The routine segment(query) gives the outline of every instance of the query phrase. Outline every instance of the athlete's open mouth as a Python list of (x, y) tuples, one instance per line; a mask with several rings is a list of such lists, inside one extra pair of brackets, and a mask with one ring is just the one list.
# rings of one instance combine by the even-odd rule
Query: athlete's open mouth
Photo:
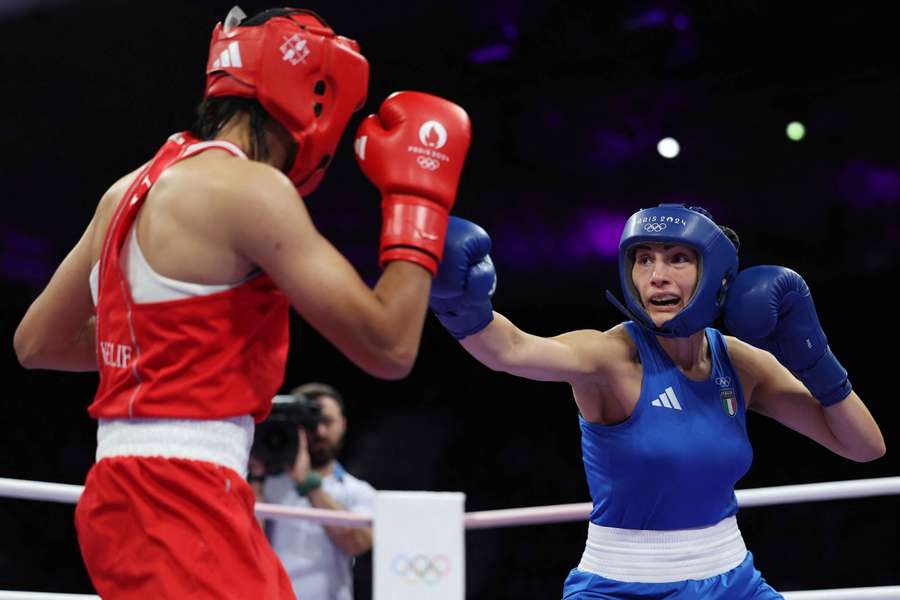
[(672, 306), (678, 304), (680, 301), (680, 297), (676, 295), (672, 294), (660, 294), (662, 295), (657, 295), (650, 298), (649, 302), (655, 306)]

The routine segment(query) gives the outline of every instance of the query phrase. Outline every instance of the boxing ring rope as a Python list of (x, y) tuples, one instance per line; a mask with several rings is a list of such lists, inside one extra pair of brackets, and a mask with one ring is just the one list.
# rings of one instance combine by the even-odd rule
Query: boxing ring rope
[[(735, 490), (740, 508), (781, 504), (833, 500), (890, 495), (900, 495), (900, 476), (869, 479), (840, 481)], [(475, 529), (544, 524), (587, 520), (591, 509), (591, 502), (470, 512), (465, 514), (464, 521), (466, 529)], [(286, 506), (261, 503), (256, 504), (256, 513), (262, 518), (303, 518), (326, 525), (354, 527), (364, 527), (373, 525), (371, 517), (345, 511)], [(77, 502), (83, 488), (77, 485), (0, 478), (0, 497), (48, 501), (73, 504)]]
[[(738, 503), (741, 508), (792, 503), (821, 501), (891, 495), (900, 495), (900, 476), (871, 479), (840, 481), (736, 490)], [(591, 502), (582, 503), (471, 512), (464, 514), (465, 529), (476, 529), (556, 523), (587, 520), (591, 509)], [(0, 497), (46, 501), (76, 504), (84, 487), (76, 485), (0, 478)], [(259, 503), (255, 506), (257, 515), (264, 518), (305, 518), (322, 524), (352, 527), (372, 526), (371, 517), (350, 512)], [(866, 600), (871, 598), (888, 599), (900, 599), (900, 586), (782, 592), (787, 600)], [(9, 591), (0, 591), (0, 600), (99, 600), (99, 596)]]

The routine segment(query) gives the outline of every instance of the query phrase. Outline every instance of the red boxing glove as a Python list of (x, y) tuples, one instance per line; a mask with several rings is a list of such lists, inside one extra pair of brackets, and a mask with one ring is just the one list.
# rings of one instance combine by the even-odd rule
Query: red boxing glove
[(379, 261), (381, 266), (392, 260), (406, 260), (421, 265), (434, 275), (442, 256), (449, 212), (455, 201), (460, 176), (471, 139), (471, 125), (467, 113), (456, 104), (429, 94), (405, 91), (392, 94), (382, 104), (377, 115), (369, 115), (360, 125), (354, 145), (358, 163), (363, 172), (381, 192), (383, 219)]

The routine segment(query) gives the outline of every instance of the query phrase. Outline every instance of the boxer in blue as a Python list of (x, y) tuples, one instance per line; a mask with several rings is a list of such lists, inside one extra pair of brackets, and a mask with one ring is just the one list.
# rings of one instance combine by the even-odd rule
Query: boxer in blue
[[(796, 272), (777, 266), (752, 267), (738, 273), (738, 239), (732, 230), (716, 225), (705, 209), (664, 204), (636, 212), (625, 225), (618, 252), (624, 304), (608, 296), (630, 319), (606, 331), (579, 330), (548, 338), (527, 334), (492, 309), (491, 298), (496, 282), (487, 232), (471, 222), (451, 217), (443, 261), (432, 287), (430, 305), (441, 322), (475, 358), (490, 368), (535, 380), (569, 382), (579, 411), (584, 465), (593, 504), (585, 550), (578, 567), (572, 570), (564, 585), (563, 600), (630, 599), (681, 599), (764, 600), (782, 598), (760, 575), (737, 527), (734, 486), (751, 465), (752, 451), (744, 422), (747, 409), (767, 415), (852, 461), (870, 461), (885, 454), (881, 430), (849, 382), (847, 374), (828, 347), (805, 282)], [(710, 326), (722, 312), (733, 338)]]

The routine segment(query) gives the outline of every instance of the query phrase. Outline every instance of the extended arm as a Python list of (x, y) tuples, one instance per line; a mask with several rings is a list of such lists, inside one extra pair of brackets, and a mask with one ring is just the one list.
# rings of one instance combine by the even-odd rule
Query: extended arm
[(583, 377), (597, 373), (602, 366), (595, 358), (602, 355), (605, 333), (593, 330), (579, 330), (548, 338), (530, 334), (522, 331), (501, 314), (494, 312), (492, 321), (484, 330), (460, 340), (461, 345), (480, 362), (494, 370), (501, 371), (529, 379), (542, 381), (577, 382)]
[(491, 369), (535, 380), (576, 382), (585, 376), (595, 374), (603, 366), (600, 361), (605, 354), (604, 344), (609, 344), (604, 333), (589, 330), (577, 331), (550, 338), (546, 338), (525, 333), (505, 317), (492, 311), (491, 297), (496, 283), (495, 269), (489, 255), (491, 243), (487, 233), (476, 224), (452, 216), (448, 229), (444, 258), (432, 289), (430, 305), (441, 322), (469, 353)]

